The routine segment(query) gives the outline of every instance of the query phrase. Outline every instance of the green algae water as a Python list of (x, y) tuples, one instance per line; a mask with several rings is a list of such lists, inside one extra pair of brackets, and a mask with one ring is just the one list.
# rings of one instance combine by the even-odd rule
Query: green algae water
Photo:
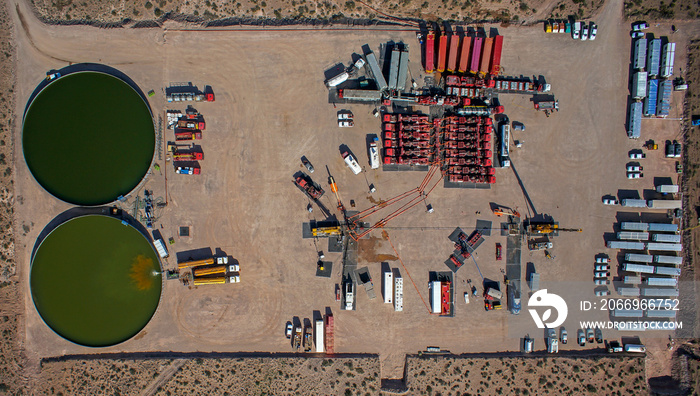
[(97, 215), (89, 215), (72, 219), (55, 228), (41, 243), (32, 261), (30, 279), (32, 298), (39, 313), (47, 325), (62, 337), (78, 344), (94, 347), (104, 347), (125, 341), (137, 334), (148, 322), (156, 310), (161, 294), (162, 280), (158, 258), (151, 244), (139, 231), (115, 218)]
[(25, 114), (22, 139), (24, 157), (31, 172), (39, 184), (55, 197), (72, 204), (89, 206), (109, 203), (128, 193), (139, 184), (149, 168), (154, 154), (155, 140), (153, 121), (148, 107), (140, 95), (124, 81), (107, 74), (96, 72), (77, 72), (58, 78), (50, 83), (34, 98)]

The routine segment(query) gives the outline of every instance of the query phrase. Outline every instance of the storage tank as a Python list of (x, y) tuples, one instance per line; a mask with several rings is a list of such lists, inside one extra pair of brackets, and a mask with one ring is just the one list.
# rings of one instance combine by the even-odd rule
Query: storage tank
[(483, 38), (479, 37), (475, 37), (473, 41), (473, 46), (471, 56), (470, 72), (476, 74), (479, 70), (481, 55), (482, 50)]
[(628, 124), (628, 137), (632, 139), (638, 139), (641, 135), (641, 124), (643, 105), (641, 102), (632, 102), (630, 105)]
[(493, 47), (493, 38), (488, 37), (484, 39), (483, 46), (482, 54), (479, 71), (479, 76), (483, 76), (489, 73), (489, 69)]
[(457, 71), (457, 65), (459, 52), (460, 36), (456, 34), (452, 34), (450, 38), (450, 50), (448, 56), (447, 71), (452, 72)]
[(675, 43), (668, 42), (663, 48), (661, 64), (660, 71), (662, 77), (669, 77), (673, 74), (675, 54)]
[(494, 46), (492, 54), (492, 58), (490, 68), (490, 74), (495, 75), (500, 74), (501, 66), (500, 67), (503, 42), (503, 36), (499, 35), (494, 37)]

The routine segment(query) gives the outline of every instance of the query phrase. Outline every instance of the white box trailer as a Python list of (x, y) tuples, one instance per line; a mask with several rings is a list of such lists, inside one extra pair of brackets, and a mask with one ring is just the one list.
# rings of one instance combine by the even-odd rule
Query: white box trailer
[(635, 254), (627, 253), (629, 254), (625, 254), (625, 260), (628, 261), (635, 262), (652, 263), (653, 261), (653, 256), (651, 255)]
[(632, 91), (634, 99), (644, 99), (647, 95), (647, 72), (638, 72), (634, 74)]
[(371, 73), (374, 78), (378, 88), (381, 91), (385, 90), (388, 86), (387, 82), (377, 61), (376, 57), (373, 52), (371, 52), (367, 54), (366, 53), (365, 57), (370, 68)]
[(683, 257), (679, 256), (654, 255), (654, 262), (659, 263), (665, 264), (682, 265), (683, 261)]
[(678, 283), (678, 280), (674, 278), (647, 278), (645, 282), (647, 286), (658, 286), (677, 287)]
[(539, 288), (540, 274), (534, 272), (530, 274), (529, 286), (531, 291), (534, 292), (539, 290)]
[(635, 231), (647, 231), (648, 229), (648, 224), (646, 223), (632, 222), (622, 222), (621, 224), (621, 228), (622, 230)]
[(321, 319), (317, 319), (315, 322), (315, 351), (318, 353), (324, 353), (324, 333), (325, 335), (324, 326), (324, 321)]
[(672, 276), (676, 276), (676, 277), (681, 275), (681, 270), (680, 268), (672, 267), (664, 267), (656, 266), (655, 269), (655, 274), (662, 275)]
[[(625, 276), (624, 279), (624, 283), (627, 284), (638, 285), (642, 283), (642, 280), (640, 275), (636, 275), (634, 276)], [(637, 290), (636, 295), (639, 295), (639, 289), (634, 289)]]
[(656, 187), (656, 191), (659, 193), (678, 193), (679, 191), (679, 186), (677, 185), (660, 185)]
[(640, 291), (638, 288), (634, 287), (621, 287), (617, 288), (618, 295), (622, 296), (637, 297), (640, 295)]
[(393, 273), (390, 269), (384, 273), (384, 277), (383, 292), (384, 303), (391, 304), (393, 300), (393, 290), (394, 288)]
[(626, 207), (633, 207), (646, 208), (647, 206), (647, 201), (642, 199), (623, 199), (621, 202), (621, 206)]
[(394, 310), (398, 312), (399, 311), (403, 311), (403, 279), (397, 270), (397, 272), (394, 277), (394, 283), (395, 281), (394, 290)]
[(671, 209), (675, 209), (682, 208), (682, 200), (649, 200), (647, 203), (647, 207), (651, 209), (664, 209), (662, 210)]
[(623, 266), (623, 270), (630, 272), (653, 274), (654, 272), (654, 266), (636, 264), (624, 263)]
[(154, 245), (158, 253), (161, 258), (166, 258), (170, 255), (169, 254), (164, 243), (162, 239), (158, 239), (154, 240)]
[(616, 309), (612, 311), (614, 317), (638, 318), (644, 317), (643, 316), (643, 310), (639, 309), (640, 310), (634, 310)]
[[(643, 103), (635, 101), (630, 103), (627, 134), (630, 139), (637, 139), (641, 137), (641, 124), (643, 109)], [(623, 206), (628, 206), (626, 205), (623, 204)]]
[(638, 232), (626, 231), (622, 231), (617, 233), (617, 235), (618, 239), (623, 240), (641, 240), (645, 241), (649, 240), (649, 233), (647, 232)]
[(607, 241), (607, 247), (613, 249), (639, 250), (645, 250), (645, 243), (643, 242), (616, 241), (615, 241)]
[(649, 73), (649, 76), (657, 76), (659, 73), (661, 53), (661, 39), (653, 39), (649, 41), (647, 53), (647, 63), (646, 67)]
[(651, 297), (679, 297), (679, 292), (677, 288), (665, 288), (653, 287), (651, 288), (644, 288), (641, 292), (642, 296)]
[(441, 282), (437, 281), (430, 282), (431, 296), (431, 303), (432, 313), (437, 314), (441, 314)]
[(652, 310), (650, 309), (645, 312), (645, 316), (649, 318), (675, 318), (676, 316), (677, 311), (670, 309), (672, 310), (660, 309), (656, 309)]
[(675, 234), (654, 234), (652, 237), (652, 241), (658, 242), (679, 243), (681, 242), (681, 235)]
[(349, 76), (349, 74), (345, 71), (327, 80), (326, 83), (328, 87), (335, 87), (348, 80)]
[(660, 72), (662, 77), (669, 77), (673, 74), (675, 55), (675, 51), (676, 43), (668, 42), (663, 48), (661, 63)]
[(633, 67), (635, 69), (641, 70), (645, 68), (646, 64), (647, 48), (647, 38), (641, 38), (636, 40), (634, 44), (634, 48)]
[(682, 251), (682, 244), (664, 243), (657, 243), (649, 242), (647, 245), (647, 250), (652, 251), (678, 251), (678, 252)]
[(659, 223), (648, 223), (648, 231), (653, 232), (678, 232), (679, 229), (677, 224)]

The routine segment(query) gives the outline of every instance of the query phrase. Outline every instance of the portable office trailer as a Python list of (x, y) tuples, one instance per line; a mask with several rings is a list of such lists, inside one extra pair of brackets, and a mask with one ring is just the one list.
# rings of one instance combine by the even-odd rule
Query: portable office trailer
[(640, 318), (643, 317), (643, 310), (634, 310), (616, 309), (611, 312), (613, 312), (613, 316), (618, 317), (636, 318)]
[(659, 242), (681, 243), (681, 235), (677, 234), (654, 234), (652, 237), (652, 241)]
[(683, 259), (681, 256), (675, 256), (659, 255), (655, 255), (654, 258), (654, 262), (664, 264), (682, 265)]
[(617, 293), (622, 296), (638, 297), (640, 295), (640, 291), (638, 288), (634, 287), (620, 287), (618, 288), (617, 289)]
[(648, 223), (648, 231), (655, 232), (678, 232), (679, 228), (677, 224), (657, 223)]
[(677, 244), (671, 243), (659, 243), (649, 242), (647, 245), (647, 250), (652, 251), (682, 251), (682, 244), (676, 243)]
[(647, 286), (660, 286), (677, 287), (678, 283), (678, 280), (674, 278), (647, 278), (645, 282)]
[(646, 67), (649, 73), (649, 76), (658, 76), (659, 72), (661, 53), (661, 39), (653, 39), (649, 41), (647, 53), (647, 63)]
[(641, 294), (642, 296), (651, 297), (675, 297), (679, 296), (679, 292), (677, 288), (665, 288), (653, 287), (651, 288), (646, 288), (642, 289)]
[(623, 268), (625, 271), (632, 272), (651, 274), (655, 273), (654, 272), (654, 266), (636, 264), (624, 263)]
[[(638, 285), (642, 283), (642, 281), (641, 276), (637, 275), (633, 276), (626, 276), (622, 279), (624, 279), (624, 283), (627, 284)], [(639, 294), (639, 289), (635, 288), (636, 292), (637, 297)]]
[(658, 80), (654, 79), (650, 79), (648, 82), (647, 96), (644, 99), (643, 111), (644, 115), (648, 117), (657, 115), (656, 114), (658, 95)]
[(653, 256), (651, 255), (635, 254), (627, 253), (629, 254), (625, 254), (625, 260), (628, 261), (634, 262), (651, 263), (653, 262)]
[(647, 201), (643, 199), (624, 199), (622, 200), (621, 201), (621, 206), (626, 207), (633, 207), (646, 208), (647, 206)]
[(617, 235), (618, 239), (623, 240), (640, 240), (647, 241), (649, 238), (649, 233), (647, 232), (622, 231), (617, 233)]
[(656, 187), (656, 191), (659, 193), (678, 193), (679, 191), (679, 186), (677, 185), (660, 185)]
[(641, 135), (641, 124), (643, 105), (641, 102), (632, 102), (630, 105), (628, 124), (628, 128), (627, 132), (629, 138), (634, 139), (638, 139)]
[(661, 63), (660, 72), (662, 77), (669, 77), (673, 75), (675, 52), (675, 43), (669, 42), (663, 48)]
[(656, 266), (655, 269), (655, 274), (659, 275), (674, 276), (676, 277), (681, 275), (681, 270), (680, 268), (672, 267), (666, 267)]
[(633, 88), (632, 90), (633, 98), (638, 99), (644, 99), (647, 95), (647, 72), (638, 72), (634, 74), (633, 81)]
[(645, 250), (645, 243), (641, 242), (618, 241), (607, 241), (607, 247), (613, 249), (617, 249), (638, 250)]
[[(623, 230), (636, 231), (647, 231), (648, 229), (648, 224), (646, 223), (630, 222), (622, 222), (621, 225), (621, 229)], [(644, 202), (644, 205), (646, 205), (646, 202)], [(641, 201), (645, 201), (643, 200), (638, 200)]]
[(657, 99), (657, 108), (656, 117), (667, 117), (670, 112), (670, 107), (672, 88), (672, 81), (666, 80), (660, 82)]
[(637, 70), (641, 70), (645, 68), (646, 64), (647, 46), (647, 38), (642, 38), (635, 41), (634, 45), (633, 68)]

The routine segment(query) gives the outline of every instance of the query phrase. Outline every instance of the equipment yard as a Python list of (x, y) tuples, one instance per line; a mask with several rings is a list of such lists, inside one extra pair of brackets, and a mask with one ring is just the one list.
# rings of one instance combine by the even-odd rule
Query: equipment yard
[[(558, 111), (537, 111), (527, 87), (504, 88), (495, 94), (505, 113), (479, 118), (479, 128), (446, 113), (441, 106), (417, 104), (415, 113), (438, 116), (444, 124), (428, 133), (422, 121), (391, 122), (391, 114), (406, 114), (405, 109), (391, 106), (375, 118), (375, 104), (341, 103), (330, 83), (339, 62), (351, 66), (367, 45), (384, 67), (387, 56), (381, 46), (401, 42), (408, 46), (408, 82), (423, 87), (435, 74), (426, 74), (416, 29), (408, 27), (248, 28), (196, 29), (168, 20), (162, 28), (102, 29), (86, 26), (43, 25), (25, 1), (10, 9), (17, 51), (15, 114), (21, 114), (46, 71), (68, 69), (82, 63), (104, 64), (125, 73), (145, 92), (155, 90), (147, 99), (154, 117), (157, 149), (151, 172), (138, 188), (115, 205), (137, 220), (154, 224), (148, 232), (165, 246), (163, 289), (156, 314), (139, 334), (120, 344), (96, 350), (64, 340), (48, 327), (34, 307), (29, 287), (29, 270), (35, 244), (47, 224), (66, 211), (86, 211), (52, 197), (33, 178), (18, 148), (15, 153), (16, 228), (16, 262), (26, 315), (24, 348), (29, 360), (67, 355), (149, 352), (228, 352), (292, 353), (296, 336), (284, 337), (288, 321), (300, 332), (310, 356), (323, 356), (316, 329), (326, 329), (326, 353), (379, 356), (380, 379), (405, 379), (406, 356), (432, 348), (456, 354), (520, 352), (525, 334), (518, 333), (518, 322), (531, 319), (524, 308), (515, 323), (511, 294), (527, 305), (532, 268), (539, 276), (540, 290), (557, 281), (574, 283), (590, 301), (605, 282), (594, 284), (595, 257), (610, 256), (610, 281), (632, 274), (619, 270), (625, 252), (606, 248), (624, 222), (642, 221), (667, 223), (666, 211), (603, 204), (603, 198), (653, 200), (656, 185), (679, 185), (675, 157), (665, 158), (665, 140), (680, 140), (684, 92), (673, 91), (668, 118), (642, 119), (641, 139), (629, 139), (626, 127), (632, 83), (630, 28), (623, 18), (623, 1), (608, 1), (595, 16), (598, 32), (593, 42), (543, 32), (542, 26), (484, 26), (499, 33), (500, 75), (544, 78), (556, 99)], [(603, 330), (606, 341), (637, 335), (656, 362), (654, 375), (670, 375), (667, 336)], [(179, 81), (196, 81), (206, 98), (196, 102), (167, 101), (166, 88)], [(431, 164), (450, 165), (450, 149), (458, 165), (458, 141), (473, 142), (474, 157), (495, 162), (448, 169), (444, 175)], [(199, 125), (181, 125), (186, 141), (175, 138), (166, 110), (187, 111), (188, 104), (196, 108)], [(527, 127), (510, 129), (509, 167), (500, 167), (498, 126), (505, 117)], [(558, 346), (560, 355), (574, 350), (579, 358), (603, 344), (581, 346), (575, 341), (578, 323), (566, 321), (570, 342)], [(435, 273), (448, 280), (446, 310), (430, 306)], [(670, 38), (681, 48), (700, 33), (700, 25), (687, 24)], [(515, 216), (494, 214), (495, 204), (516, 210), (520, 237), (501, 228)], [(630, 152), (645, 153), (642, 178), (629, 179)], [(399, 155), (399, 141), (386, 124), (408, 126), (411, 136)], [(402, 299), (392, 302), (382, 282), (402, 279)], [(683, 302), (678, 318), (698, 318), (693, 304)], [(532, 335), (537, 353), (547, 351), (542, 331)], [(371, 166), (370, 143), (379, 144), (379, 167)], [(651, 27), (656, 36), (671, 36), (670, 23)], [(502, 309), (484, 310), (495, 294), (502, 294)], [(415, 381), (425, 362), (415, 360), (408, 376)], [(304, 222), (322, 237), (302, 238)], [(686, 65), (686, 52), (675, 52), (676, 69)], [(609, 320), (606, 311), (596, 311), (585, 320)], [(641, 149), (648, 138), (660, 143), (657, 151)], [(453, 56), (441, 68), (459, 68), (460, 58)], [(445, 146), (437, 147), (432, 133), (446, 134)], [(390, 205), (405, 193), (412, 206)], [(19, 119), (13, 129), (15, 142), (22, 142)], [(493, 118), (491, 142), (481, 137)], [(195, 50), (197, 61), (185, 59), (184, 48)], [(355, 288), (346, 310), (348, 281)], [(320, 229), (310, 225), (330, 220), (331, 227)], [(543, 250), (529, 250), (527, 245), (544, 242)], [(362, 172), (344, 156), (345, 151), (354, 157)], [(402, 84), (385, 73), (390, 87)], [(416, 163), (401, 163), (399, 158), (420, 158)], [(369, 56), (362, 75), (374, 67)], [(458, 246), (446, 239), (454, 230)], [(203, 267), (186, 262), (205, 260)], [(611, 297), (620, 297), (610, 283)], [(319, 274), (328, 267), (331, 278)], [(449, 262), (456, 253), (459, 265)]]

